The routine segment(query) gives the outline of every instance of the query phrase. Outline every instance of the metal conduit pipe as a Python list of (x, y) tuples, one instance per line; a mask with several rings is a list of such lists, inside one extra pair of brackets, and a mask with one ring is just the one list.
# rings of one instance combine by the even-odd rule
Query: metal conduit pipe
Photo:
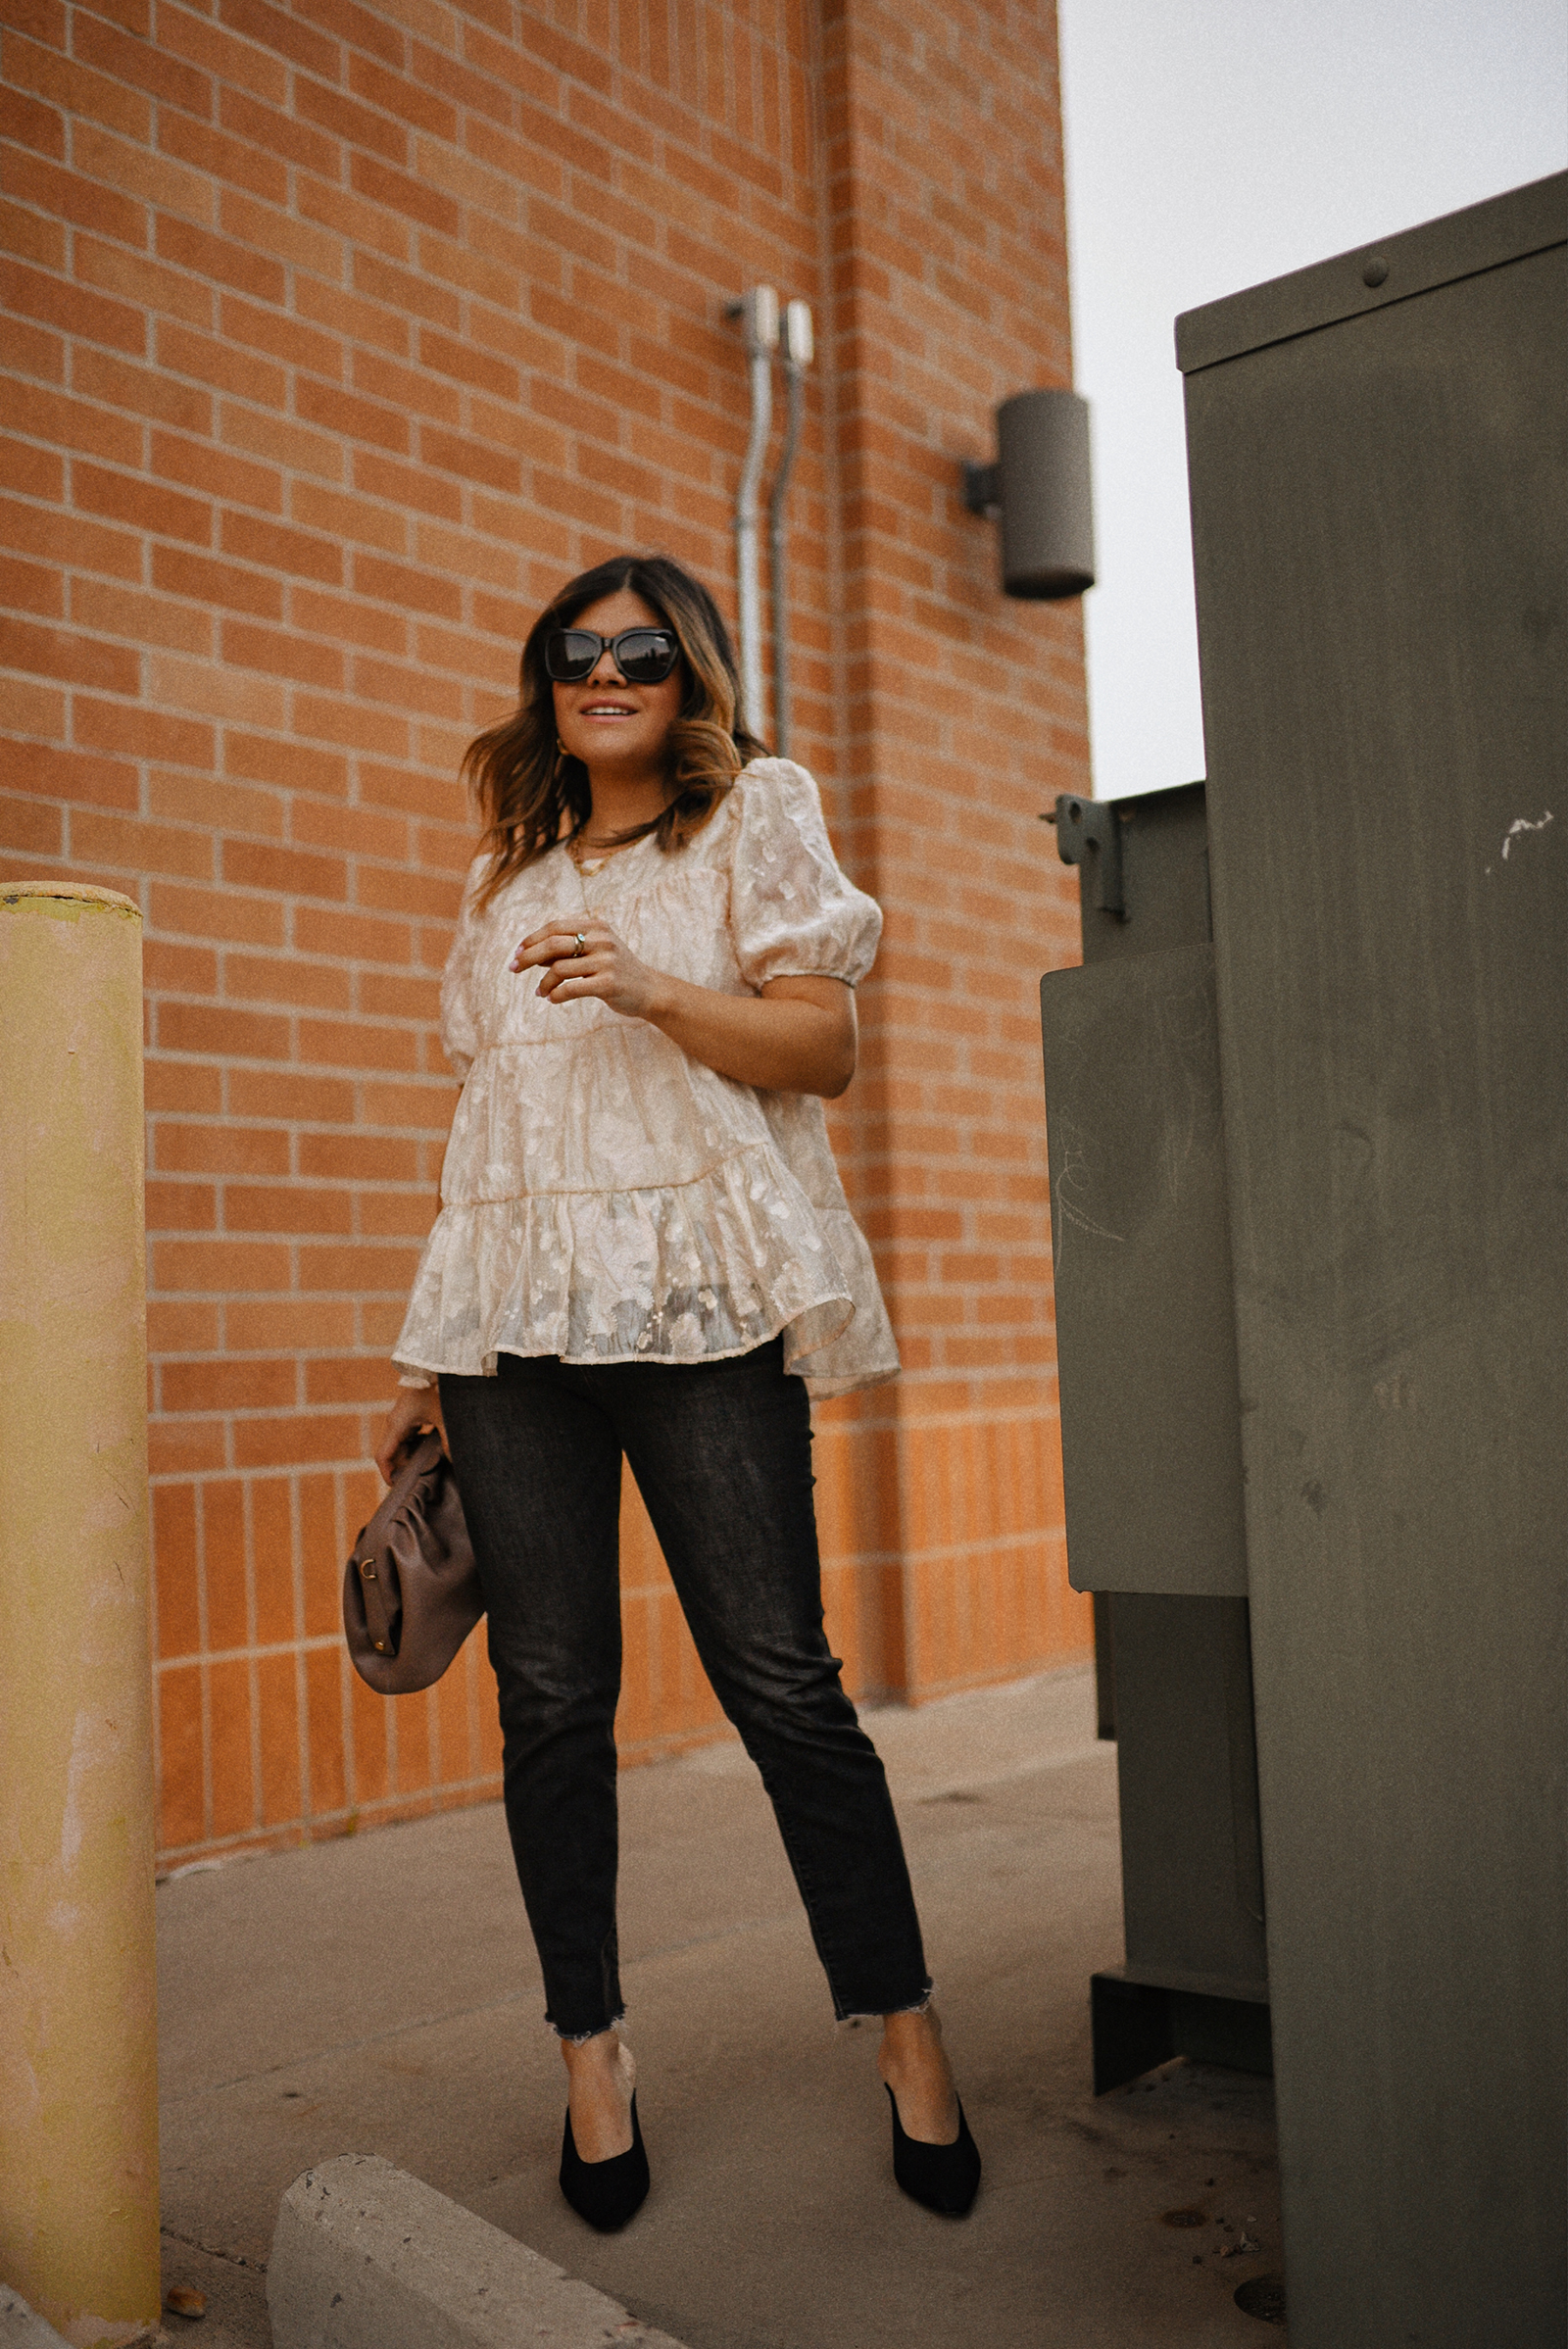
[(789, 756), (790, 732), (788, 659), (788, 621), (784, 513), (789, 481), (797, 454), (804, 414), (805, 372), (813, 358), (812, 312), (804, 300), (790, 300), (785, 311), (781, 355), (786, 386), (786, 430), (769, 499), (769, 552), (774, 691), (774, 749), (779, 757)]
[(741, 684), (740, 722), (755, 734), (761, 735), (763, 719), (758, 489), (771, 425), (771, 365), (779, 337), (779, 310), (776, 289), (766, 284), (752, 287), (727, 314), (742, 318), (748, 358), (751, 397), (751, 426), (737, 493), (734, 523), (736, 545)]

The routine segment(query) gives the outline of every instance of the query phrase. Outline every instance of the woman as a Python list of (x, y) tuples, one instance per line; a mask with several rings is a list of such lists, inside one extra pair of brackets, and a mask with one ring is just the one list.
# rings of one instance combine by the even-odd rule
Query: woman
[(520, 709), (473, 743), (466, 762), (487, 824), (443, 982), (442, 1042), (465, 1082), (445, 1160), (442, 1201), (395, 1354), (403, 1374), (376, 1458), (386, 1479), (417, 1426), (443, 1426), (478, 1563), (500, 1693), (507, 1822), (569, 2083), (561, 2182), (574, 2209), (603, 2228), (624, 2224), (648, 2190), (631, 2054), (617, 2035), (615, 1709), (620, 1676), (617, 1530), (622, 1456), (635, 1474), (709, 1678), (765, 1782), (840, 2017), (879, 2014), (899, 2183), (928, 2206), (956, 2215), (972, 2203), (980, 2168), (942, 2048), (904, 1855), (880, 1762), (843, 1691), (822, 1629), (807, 1390), (839, 1394), (895, 1374), (899, 1363), (869, 1256), (832, 1167), (821, 1103), (849, 1085), (858, 1052), (853, 988), (872, 961), (882, 917), (838, 870), (809, 775), (764, 752), (737, 721), (736, 668), (720, 614), (703, 586), (669, 559), (620, 557), (571, 581), (542, 614), (522, 649)]

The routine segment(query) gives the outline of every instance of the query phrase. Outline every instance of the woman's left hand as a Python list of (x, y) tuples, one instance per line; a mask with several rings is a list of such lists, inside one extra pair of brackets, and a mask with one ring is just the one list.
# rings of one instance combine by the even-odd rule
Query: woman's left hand
[(560, 919), (522, 939), (509, 966), (515, 973), (538, 967), (543, 973), (536, 993), (548, 1003), (558, 1003), (586, 999), (599, 1000), (623, 1016), (655, 1020), (670, 985), (666, 977), (640, 961), (620, 938), (601, 920), (585, 918), (579, 923)]
[(575, 926), (567, 916), (534, 932), (520, 943), (510, 961), (513, 972), (543, 971), (537, 992), (550, 1004), (594, 998), (624, 1016), (646, 1020), (694, 1059), (731, 1080), (764, 1090), (810, 1093), (831, 1099), (841, 1094), (854, 1074), (857, 1049), (854, 993), (837, 977), (782, 976), (765, 982), (760, 994), (735, 995), (698, 985), (645, 965), (606, 923), (585, 915)]

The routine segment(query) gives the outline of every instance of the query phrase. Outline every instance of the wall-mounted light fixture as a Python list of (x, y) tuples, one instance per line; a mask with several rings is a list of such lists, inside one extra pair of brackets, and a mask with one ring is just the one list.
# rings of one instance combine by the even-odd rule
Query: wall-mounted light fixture
[(1095, 581), (1088, 404), (1070, 390), (1036, 390), (1013, 395), (997, 410), (998, 456), (994, 465), (963, 465), (963, 498), (970, 512), (999, 520), (1001, 583), (1004, 595), (1029, 600), (1063, 600), (1083, 594)]

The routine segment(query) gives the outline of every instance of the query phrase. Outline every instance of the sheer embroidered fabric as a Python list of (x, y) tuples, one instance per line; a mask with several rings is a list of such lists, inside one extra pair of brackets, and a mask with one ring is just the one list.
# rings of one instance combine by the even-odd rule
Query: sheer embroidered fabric
[(785, 1362), (817, 1395), (847, 1392), (896, 1375), (898, 1354), (866, 1244), (847, 1206), (816, 1097), (760, 1092), (709, 1071), (654, 1028), (589, 1000), (552, 1007), (507, 966), (519, 938), (557, 918), (575, 929), (586, 912), (609, 922), (642, 960), (698, 984), (740, 995), (785, 975), (829, 975), (857, 985), (875, 956), (882, 914), (838, 869), (811, 775), (791, 761), (764, 758), (749, 765), (702, 833), (668, 856), (649, 838), (581, 873), (559, 847), (517, 875), (481, 915), (472, 906), (484, 859), (473, 865), (442, 988), (442, 1045), (464, 1083), (443, 1166), (441, 1211), (426, 1245), (394, 1358), (405, 1369), (493, 1375), (499, 1352), (557, 1355), (569, 1362), (692, 1361), (743, 1353), (784, 1332)]

